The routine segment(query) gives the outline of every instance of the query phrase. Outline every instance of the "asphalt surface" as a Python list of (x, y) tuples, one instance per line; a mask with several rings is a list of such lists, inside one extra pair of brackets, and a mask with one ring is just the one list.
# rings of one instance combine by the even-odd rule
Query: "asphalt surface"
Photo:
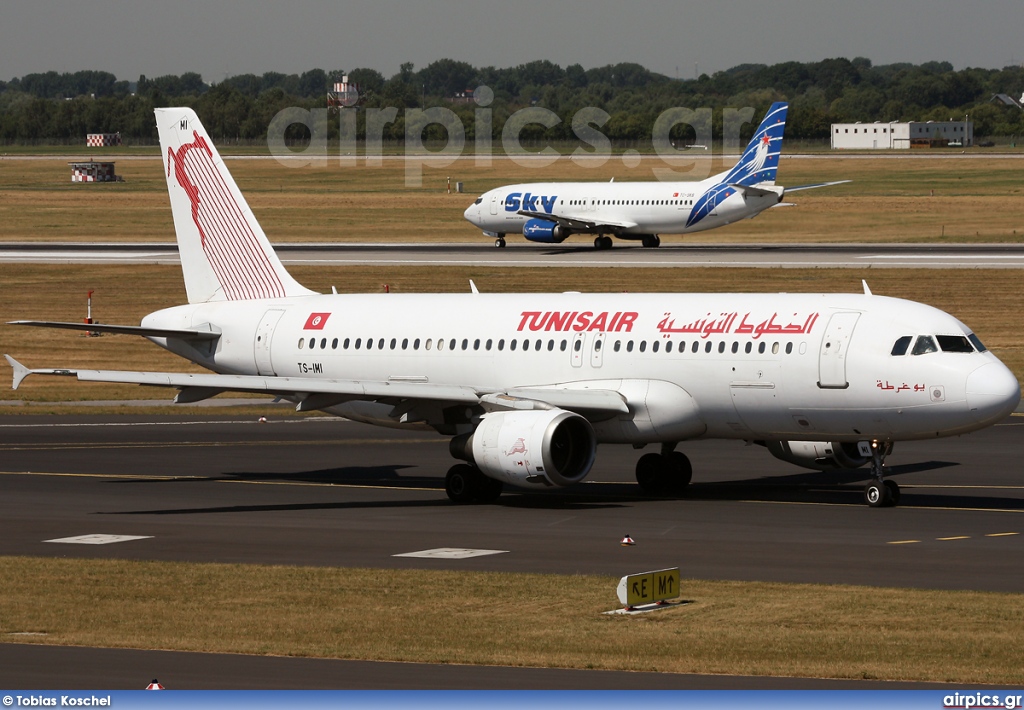
[[(443, 494), (443, 475), (451, 464), (445, 439), (431, 434), (380, 429), (336, 419), (284, 419), (268, 408), (268, 423), (254, 417), (0, 416), (0, 554), (278, 564), (604, 574), (616, 577), (639, 570), (681, 566), (683, 577), (1024, 592), (1024, 569), (1014, 562), (1024, 556), (1024, 483), (1018, 461), (1024, 446), (1024, 416), (961, 438), (898, 445), (888, 462), (903, 491), (900, 508), (868, 509), (861, 498), (867, 469), (830, 474), (803, 471), (771, 457), (764, 449), (735, 442), (690, 442), (681, 447), (694, 461), (694, 484), (683, 499), (642, 497), (632, 479), (636, 453), (628, 447), (602, 446), (590, 482), (552, 493), (506, 492), (494, 506), (455, 506)], [(0, 643), (0, 685), (15, 687), (141, 687), (153, 677), (176, 677), (174, 687), (658, 688), (865, 687), (856, 683), (806, 680), (373, 664), (364, 668), (351, 662), (225, 657), (134, 651), (76, 650)], [(394, 555), (442, 547), (503, 550), (502, 554), (464, 559), (424, 559)], [(146, 536), (103, 546), (45, 541), (90, 534)], [(632, 548), (618, 544), (626, 533), (637, 542)]]
[[(677, 237), (666, 237), (659, 249), (646, 249), (635, 243), (618, 240), (611, 250), (594, 250), (590, 236), (579, 235), (559, 245), (532, 244), (510, 235), (506, 249), (495, 249), (492, 239), (481, 236), (480, 243), (288, 244), (274, 245), (285, 265), (373, 265), (531, 267), (685, 267), (838, 268), (927, 268), (931, 269), (996, 268), (1024, 269), (1024, 244), (959, 245), (871, 244), (751, 244), (729, 245), (697, 242)], [(0, 263), (104, 263), (179, 264), (174, 243), (102, 244), (0, 243)]]

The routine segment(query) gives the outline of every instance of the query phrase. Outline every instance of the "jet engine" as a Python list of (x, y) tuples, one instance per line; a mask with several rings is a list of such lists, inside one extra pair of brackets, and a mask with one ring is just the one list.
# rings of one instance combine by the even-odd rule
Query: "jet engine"
[(534, 488), (561, 487), (577, 483), (587, 475), (594, 461), (596, 450), (596, 437), (588, 421), (580, 415), (561, 409), (502, 411), (485, 414), (473, 434), (453, 438), (449, 447), (453, 456), (473, 463), (488, 477), (522, 487)]
[(527, 221), (523, 227), (523, 234), (526, 240), (543, 243), (559, 243), (565, 240), (569, 235), (568, 231), (558, 223), (546, 220), (534, 218)]
[(859, 468), (871, 461), (870, 448), (865, 449), (861, 448), (870, 445), (866, 442), (827, 442), (805, 441), (769, 441), (763, 443), (771, 454), (777, 458), (802, 467), (819, 470), (848, 469)]

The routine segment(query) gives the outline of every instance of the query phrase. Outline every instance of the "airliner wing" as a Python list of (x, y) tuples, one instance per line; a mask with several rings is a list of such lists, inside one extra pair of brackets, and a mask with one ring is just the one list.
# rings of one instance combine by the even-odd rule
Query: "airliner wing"
[(839, 180), (841, 181), (836, 181), (811, 184), (785, 188), (785, 193), (791, 192), (824, 187), (853, 182), (851, 180)]
[(621, 222), (608, 220), (596, 221), (583, 220), (551, 213), (521, 210), (517, 213), (527, 217), (557, 223), (573, 231), (592, 232), (600, 228), (606, 228), (610, 230), (622, 230), (637, 227), (637, 222)]
[(540, 402), (565, 409), (595, 412), (629, 412), (621, 394), (612, 390), (557, 388), (522, 388), (500, 392), (466, 386), (402, 380), (386, 381), (363, 381), (268, 376), (128, 371), (56, 369), (29, 369), (7, 354), (7, 360), (14, 370), (13, 390), (17, 388), (26, 377), (31, 374), (72, 376), (81, 381), (145, 385), (180, 389), (176, 402), (183, 403), (199, 401), (227, 391), (257, 393), (299, 399), (298, 410), (303, 411), (323, 408), (351, 400), (388, 401), (413, 400), (476, 405), (486, 403), (498, 408), (516, 409), (524, 402)]
[(176, 338), (188, 341), (216, 340), (221, 336), (220, 332), (209, 329), (179, 329), (151, 328), (138, 326), (111, 325), (91, 323), (36, 321), (14, 321), (7, 324), (12, 325), (17, 325), (54, 328), (120, 334), (136, 335), (146, 337), (153, 337)]

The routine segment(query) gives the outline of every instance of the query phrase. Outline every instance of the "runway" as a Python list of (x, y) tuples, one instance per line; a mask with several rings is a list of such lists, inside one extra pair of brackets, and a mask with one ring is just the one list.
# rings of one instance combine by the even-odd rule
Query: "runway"
[[(695, 267), (822, 268), (896, 268), (959, 269), (1024, 268), (1024, 244), (957, 245), (907, 244), (752, 244), (730, 245), (676, 241), (667, 237), (659, 249), (647, 249), (630, 242), (618, 242), (611, 250), (595, 250), (585, 234), (559, 245), (522, 244), (510, 239), (506, 249), (495, 248), (491, 239), (481, 237), (480, 243), (279, 244), (274, 246), (285, 265), (481, 266), (514, 268), (533, 267), (643, 267), (664, 268)], [(170, 243), (8, 243), (0, 244), (0, 263), (119, 264), (179, 264), (176, 246)]]
[[(888, 461), (904, 492), (900, 508), (868, 509), (861, 498), (867, 470), (828, 474), (804, 471), (772, 458), (763, 448), (735, 442), (690, 442), (681, 447), (694, 461), (694, 482), (685, 498), (661, 499), (641, 496), (631, 473), (637, 454), (628, 447), (602, 446), (590, 482), (550, 493), (506, 492), (495, 506), (455, 506), (443, 494), (443, 475), (451, 463), (444, 438), (428, 434), (374, 428), (334, 418), (285, 418), (270, 404), (265, 424), (253, 416), (0, 416), (0, 555), (15, 555), (357, 567), (479, 570), (620, 576), (638, 570), (680, 566), (683, 577), (1024, 592), (1024, 569), (1010, 562), (1024, 556), (1024, 482), (1017, 471), (1024, 438), (1024, 417), (1016, 416), (995, 427), (961, 438), (899, 445)], [(11, 687), (89, 687), (139, 687), (155, 675), (175, 687), (646, 688), (868, 687), (857, 682), (463, 667), (351, 662), (22, 646), (9, 636), (0, 646), (0, 685)], [(503, 553), (457, 560), (395, 556), (443, 547), (499, 550)], [(133, 535), (130, 541), (99, 545), (46, 542), (79, 535)], [(618, 544), (625, 533), (637, 542), (633, 548)]]

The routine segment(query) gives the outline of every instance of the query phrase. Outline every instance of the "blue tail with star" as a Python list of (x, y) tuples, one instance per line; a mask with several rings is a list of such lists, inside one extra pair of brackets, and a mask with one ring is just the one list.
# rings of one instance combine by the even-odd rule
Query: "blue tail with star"
[(777, 102), (772, 104), (737, 163), (720, 181), (725, 184), (754, 185), (765, 182), (775, 183), (789, 103)]

